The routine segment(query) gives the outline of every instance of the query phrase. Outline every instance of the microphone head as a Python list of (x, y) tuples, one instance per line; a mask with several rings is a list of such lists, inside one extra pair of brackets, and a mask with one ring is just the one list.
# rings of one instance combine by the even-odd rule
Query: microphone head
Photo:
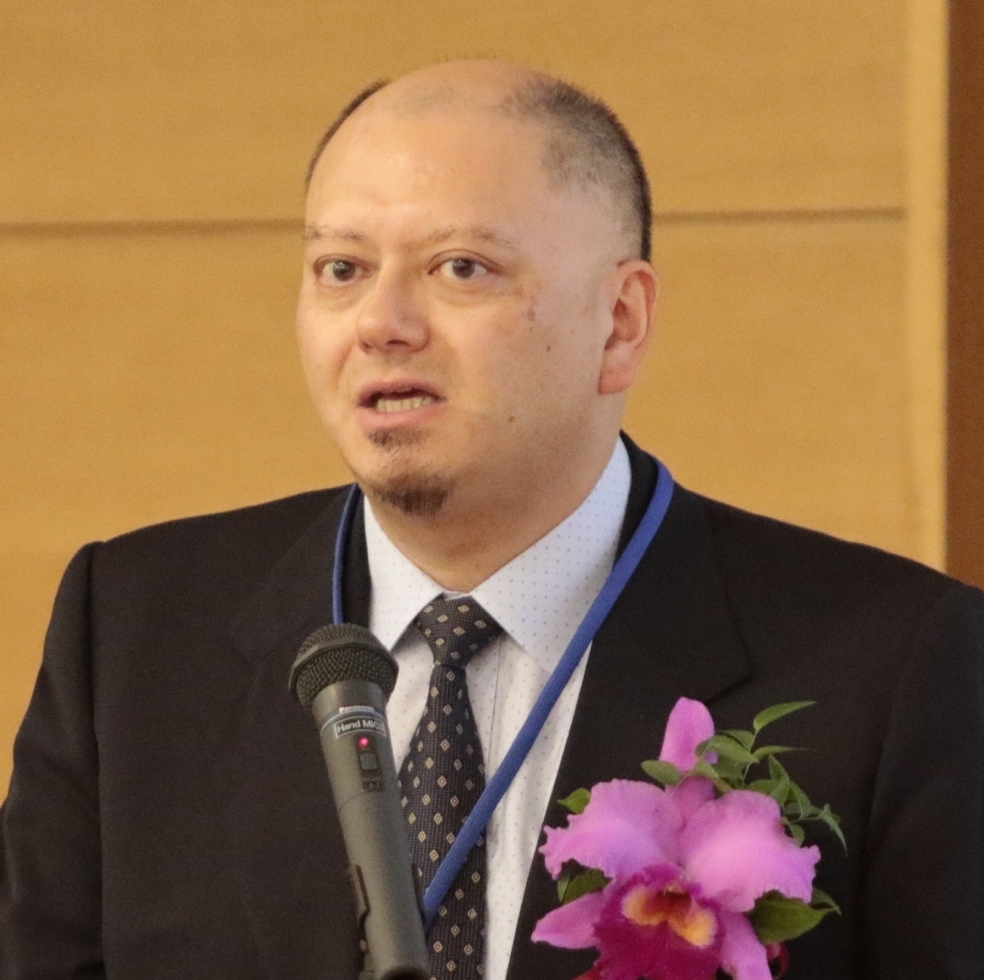
[(316, 696), (326, 687), (339, 681), (362, 680), (378, 685), (386, 701), (390, 697), (399, 671), (395, 660), (368, 629), (354, 624), (344, 623), (319, 627), (303, 642), (290, 673), (289, 686), (306, 710), (310, 708)]

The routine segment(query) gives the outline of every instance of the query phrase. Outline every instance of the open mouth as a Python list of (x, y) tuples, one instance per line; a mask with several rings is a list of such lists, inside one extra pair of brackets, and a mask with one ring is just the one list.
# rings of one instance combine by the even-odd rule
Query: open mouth
[(396, 393), (389, 395), (376, 397), (374, 408), (378, 411), (384, 413), (394, 413), (419, 408), (437, 401), (435, 396), (420, 392), (411, 392), (407, 393)]
[(372, 392), (362, 403), (383, 414), (387, 414), (403, 412), (421, 408), (442, 401), (437, 395), (427, 390), (417, 387), (406, 388)]

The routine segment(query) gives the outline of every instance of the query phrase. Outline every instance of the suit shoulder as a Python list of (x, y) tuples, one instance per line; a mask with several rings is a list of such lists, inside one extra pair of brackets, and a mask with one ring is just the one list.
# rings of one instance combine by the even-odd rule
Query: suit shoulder
[(923, 564), (869, 545), (843, 540), (831, 535), (756, 514), (685, 490), (691, 504), (705, 514), (721, 571), (741, 591), (798, 596), (823, 605), (838, 606), (886, 602), (897, 607), (901, 600), (925, 609), (949, 593), (961, 593), (972, 605), (984, 600), (983, 593)]
[(172, 520), (131, 531), (96, 546), (96, 561), (101, 567), (119, 570), (133, 570), (152, 566), (179, 572), (236, 567), (245, 572), (250, 567), (265, 568), (276, 562), (313, 524), (340, 509), (347, 490), (343, 487), (307, 492), (281, 499), (227, 511)]

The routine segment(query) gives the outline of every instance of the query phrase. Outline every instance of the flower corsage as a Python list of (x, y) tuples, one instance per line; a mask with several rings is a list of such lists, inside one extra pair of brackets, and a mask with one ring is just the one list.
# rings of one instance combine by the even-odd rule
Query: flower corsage
[[(820, 852), (817, 846), (803, 846), (805, 822), (821, 821), (844, 843), (837, 818), (828, 807), (814, 807), (776, 757), (790, 748), (772, 745), (755, 748), (759, 734), (769, 723), (813, 703), (797, 702), (773, 706), (755, 716), (752, 732), (731, 730), (715, 734), (711, 715), (703, 703), (681, 697), (670, 714), (659, 759), (643, 763), (643, 770), (662, 787), (641, 781), (615, 780), (577, 791), (562, 802), (572, 813), (565, 828), (546, 828), (547, 841), (540, 850), (557, 885), (562, 905), (539, 920), (531, 938), (563, 948), (598, 948), (599, 955), (592, 969), (577, 980), (709, 980), (721, 969), (735, 980), (772, 980), (771, 962), (781, 973), (787, 961), (785, 943), (817, 925), (837, 905), (812, 885)], [(748, 780), (759, 766), (767, 768), (769, 775)]]

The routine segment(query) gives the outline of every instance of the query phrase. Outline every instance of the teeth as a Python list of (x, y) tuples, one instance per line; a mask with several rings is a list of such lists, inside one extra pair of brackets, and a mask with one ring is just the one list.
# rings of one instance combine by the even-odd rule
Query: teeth
[(387, 413), (391, 413), (410, 410), (422, 407), (435, 401), (435, 397), (428, 395), (417, 396), (401, 398), (381, 397), (376, 401), (376, 410), (382, 412)]

